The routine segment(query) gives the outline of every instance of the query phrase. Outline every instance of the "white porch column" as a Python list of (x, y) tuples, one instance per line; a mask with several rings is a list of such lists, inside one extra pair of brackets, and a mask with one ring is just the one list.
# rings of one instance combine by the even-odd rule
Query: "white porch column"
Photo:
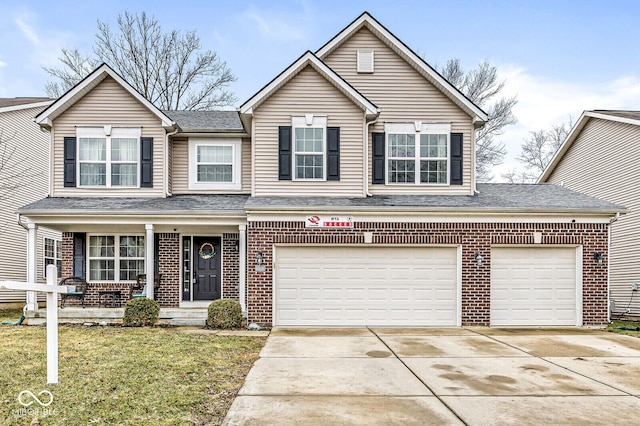
[(245, 304), (246, 298), (246, 230), (247, 226), (243, 224), (239, 226), (239, 293), (239, 297), (242, 310), (243, 314), (247, 315), (246, 302)]
[[(27, 240), (27, 283), (37, 283), (37, 225), (28, 221), (27, 225), (28, 229)], [(26, 295), (26, 309), (32, 311), (38, 310), (37, 293), (29, 290)]]
[(145, 271), (147, 279), (146, 282), (146, 294), (149, 299), (154, 299), (154, 285), (155, 279), (154, 275), (155, 271), (154, 258), (154, 224), (146, 224), (145, 227), (146, 231), (145, 250)]

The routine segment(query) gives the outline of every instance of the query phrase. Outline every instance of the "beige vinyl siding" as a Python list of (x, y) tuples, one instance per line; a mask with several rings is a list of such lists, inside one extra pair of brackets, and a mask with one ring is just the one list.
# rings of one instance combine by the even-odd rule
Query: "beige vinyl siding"
[(241, 165), (241, 190), (223, 190), (219, 191), (211, 190), (199, 190), (189, 189), (189, 157), (188, 152), (189, 138), (183, 137), (174, 137), (172, 143), (172, 150), (173, 150), (171, 167), (173, 171), (172, 176), (172, 182), (173, 194), (185, 194), (192, 193), (205, 194), (228, 193), (251, 193), (251, 138), (242, 138), (242, 143), (241, 148), (242, 152)]
[[(363, 138), (364, 112), (311, 67), (308, 66), (270, 97), (254, 111), (254, 131), (253, 135), (255, 168), (254, 185), (254, 196), (363, 196)], [(340, 181), (278, 181), (278, 126), (292, 126), (292, 116), (301, 116), (307, 113), (327, 116), (327, 127), (340, 127)]]
[[(164, 176), (163, 151), (165, 132), (158, 117), (153, 114), (113, 79), (107, 78), (62, 114), (54, 120), (54, 160), (53, 164), (54, 174), (53, 196), (60, 197), (65, 196), (128, 197), (163, 196), (163, 182)], [(109, 125), (116, 127), (142, 127), (142, 137), (154, 137), (153, 158), (153, 188), (93, 188), (89, 189), (81, 188), (64, 188), (63, 159), (64, 137), (76, 136), (76, 127), (81, 126), (87, 127)]]
[[(550, 176), (546, 181), (557, 184), (564, 183), (565, 187), (624, 206), (631, 211), (612, 225), (610, 246), (610, 280), (611, 298), (615, 301), (616, 311), (623, 311), (629, 302), (631, 295), (631, 283), (640, 281), (640, 240), (638, 236), (640, 229), (640, 192), (638, 186), (640, 179), (640, 149), (637, 144), (640, 139), (640, 126), (591, 118)], [(635, 316), (640, 316), (640, 293), (636, 293), (630, 308)]]
[[(464, 146), (463, 157), (463, 186), (389, 185), (370, 185), (370, 193), (378, 194), (473, 194), (473, 185), (471, 181), (472, 147), (472, 118), (461, 109), (438, 89), (430, 83), (402, 58), (367, 29), (363, 28), (346, 41), (327, 57), (322, 59), (335, 71), (381, 110), (378, 122), (371, 128), (370, 132), (384, 132), (384, 122), (411, 122), (415, 121), (451, 123), (451, 131), (455, 133), (463, 133)], [(357, 73), (357, 53), (358, 49), (374, 49), (374, 73)], [(368, 180), (371, 184), (371, 161)]]
[[(25, 281), (27, 277), (26, 261), (27, 255), (27, 231), (17, 224), (16, 212), (18, 208), (47, 196), (48, 184), (49, 133), (41, 131), (38, 125), (34, 124), (33, 119), (43, 108), (39, 107), (0, 113), (0, 137), (7, 148), (6, 153), (12, 153), (4, 173), (12, 166), (16, 166), (15, 170), (20, 170), (28, 177), (21, 187), (5, 195), (0, 194), (0, 280), (8, 280)], [(55, 239), (61, 239), (61, 233), (42, 228), (38, 228), (37, 278), (43, 283), (43, 236), (47, 235)], [(25, 292), (0, 290), (0, 304), (10, 302), (25, 302)], [(6, 176), (0, 170), (0, 180)], [(6, 160), (8, 154), (3, 154)], [(44, 301), (44, 295), (39, 298)]]

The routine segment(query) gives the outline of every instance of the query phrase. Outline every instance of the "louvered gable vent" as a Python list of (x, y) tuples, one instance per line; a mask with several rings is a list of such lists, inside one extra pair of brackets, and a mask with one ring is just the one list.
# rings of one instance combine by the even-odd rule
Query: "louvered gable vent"
[(374, 50), (357, 50), (357, 73), (374, 73)]

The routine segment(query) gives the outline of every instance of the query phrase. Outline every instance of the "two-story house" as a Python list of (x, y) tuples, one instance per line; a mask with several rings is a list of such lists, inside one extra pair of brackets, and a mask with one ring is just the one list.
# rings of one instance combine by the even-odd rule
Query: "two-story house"
[[(38, 97), (20, 97), (16, 98), (0, 98), (0, 280), (45, 282), (45, 266), (49, 264), (61, 264), (61, 233), (42, 227), (37, 238), (33, 243), (34, 250), (31, 257), (27, 256), (26, 244), (27, 234), (24, 225), (16, 215), (16, 210), (27, 203), (41, 199), (47, 195), (49, 155), (49, 135), (33, 122), (33, 117), (52, 103), (53, 99)], [(0, 289), (0, 308), (23, 307), (25, 300), (25, 292)], [(44, 295), (40, 295), (40, 302), (44, 301)], [(37, 303), (34, 298), (31, 303)]]
[(638, 294), (638, 283), (640, 279), (640, 263), (637, 259), (640, 242), (638, 236), (640, 229), (640, 193), (638, 193), (640, 149), (636, 151), (636, 144), (640, 138), (640, 111), (613, 110), (584, 111), (563, 144), (539, 179), (540, 183), (553, 183), (625, 206), (629, 211), (611, 226), (609, 272), (609, 283), (610, 297), (613, 317), (624, 317), (640, 319), (640, 294)]
[(239, 300), (250, 322), (278, 326), (357, 326), (564, 325), (601, 324), (607, 321), (607, 251), (609, 222), (624, 208), (553, 185), (477, 184), (474, 171), (474, 133), (489, 117), (369, 14), (365, 12), (316, 52), (306, 52), (235, 111), (192, 112), (159, 110), (104, 64), (35, 118), (51, 134), (52, 150), (50, 196), (20, 209), (36, 234), (38, 225), (62, 230), (62, 276), (81, 275), (91, 283), (90, 304), (96, 304), (97, 289), (118, 289), (125, 293), (138, 274), (162, 277), (156, 297), (162, 307), (201, 307), (220, 297)]

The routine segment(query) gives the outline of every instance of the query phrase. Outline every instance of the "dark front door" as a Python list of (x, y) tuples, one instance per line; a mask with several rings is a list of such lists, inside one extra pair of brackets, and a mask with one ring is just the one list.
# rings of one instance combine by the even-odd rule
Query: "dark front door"
[(213, 300), (221, 298), (221, 241), (220, 237), (194, 237), (193, 252), (194, 264), (193, 300)]

